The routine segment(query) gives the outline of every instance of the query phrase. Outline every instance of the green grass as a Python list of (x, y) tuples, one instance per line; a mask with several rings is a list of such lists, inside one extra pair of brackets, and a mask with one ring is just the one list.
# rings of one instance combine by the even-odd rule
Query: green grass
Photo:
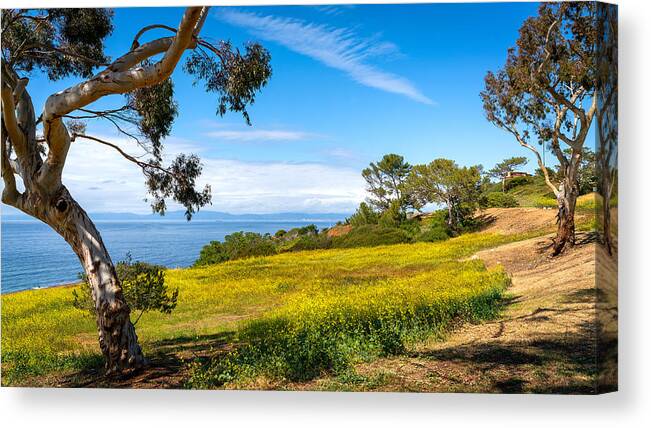
[(540, 208), (545, 207), (556, 207), (556, 203), (554, 195), (544, 181), (544, 178), (536, 176), (532, 177), (533, 183), (517, 186), (509, 190), (507, 194), (512, 195), (517, 201), (519, 206), (524, 207), (536, 207)]
[[(515, 235), (468, 234), (444, 242), (405, 244), (365, 248), (318, 250), (239, 260), (212, 266), (166, 271), (169, 287), (180, 289), (177, 308), (171, 315), (146, 313), (137, 325), (137, 332), (146, 355), (162, 352), (164, 343), (200, 343), (202, 338), (223, 333), (234, 333), (237, 350), (225, 359), (230, 368), (215, 363), (195, 368), (192, 381), (197, 386), (211, 386), (260, 374), (291, 378), (310, 377), (323, 370), (341, 370), (357, 359), (400, 350), (404, 343), (443, 329), (452, 318), (479, 319), (492, 315), (499, 295), (506, 285), (507, 278), (502, 270), (486, 270), (479, 261), (459, 261), (482, 249), (525, 238)], [(42, 384), (45, 377), (101, 365), (94, 319), (72, 306), (72, 287), (58, 287), (2, 295), (2, 385)]]

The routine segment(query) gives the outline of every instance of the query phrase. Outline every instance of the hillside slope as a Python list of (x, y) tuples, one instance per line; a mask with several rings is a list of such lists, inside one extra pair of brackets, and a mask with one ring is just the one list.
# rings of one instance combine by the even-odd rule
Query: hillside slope
[(596, 294), (595, 285), (595, 245), (588, 234), (580, 234), (578, 245), (558, 258), (550, 259), (545, 251), (549, 244), (549, 237), (529, 239), (478, 252), (474, 257), (483, 260), (488, 266), (501, 265), (511, 274), (512, 282), (502, 316), (497, 320), (474, 325), (464, 325), (441, 341), (415, 345), (406, 356), (382, 359), (358, 366), (352, 379), (323, 379), (303, 387), (309, 389), (331, 389), (448, 392), (492, 392), (595, 393), (595, 354), (596, 350), (595, 313)]

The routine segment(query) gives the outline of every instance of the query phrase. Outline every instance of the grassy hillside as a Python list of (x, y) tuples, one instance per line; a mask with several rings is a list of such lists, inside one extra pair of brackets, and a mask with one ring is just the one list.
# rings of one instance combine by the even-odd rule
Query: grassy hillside
[(537, 207), (556, 206), (555, 198), (553, 193), (545, 183), (542, 177), (536, 176), (532, 178), (533, 183), (517, 186), (509, 190), (508, 193), (514, 196), (518, 202), (519, 206), (526, 207)]
[[(525, 184), (521, 184), (509, 189), (506, 193), (513, 196), (521, 207), (552, 208), (557, 209), (557, 202), (555, 196), (546, 184), (543, 177), (538, 176), (534, 176), (529, 178), (532, 182)], [(590, 211), (594, 211), (596, 203), (597, 193), (589, 193), (579, 197), (577, 201), (577, 210), (585, 212)], [(490, 191), (501, 191), (501, 184), (497, 183), (491, 185)], [(616, 199), (612, 203), (616, 204)]]
[[(248, 259), (200, 268), (167, 271), (167, 283), (180, 289), (178, 307), (172, 315), (145, 314), (137, 325), (137, 331), (146, 354), (151, 357), (161, 354), (173, 355), (183, 364), (194, 359), (186, 384), (198, 387), (219, 386), (226, 382), (246, 382), (261, 376), (295, 379), (314, 376), (324, 371), (337, 371), (358, 360), (400, 351), (407, 342), (443, 331), (453, 319), (473, 320), (493, 316), (509, 278), (500, 267), (487, 269), (479, 260), (463, 260), (478, 250), (523, 238), (517, 235), (471, 234), (439, 243), (404, 244), (371, 248), (320, 250)], [(47, 384), (64, 374), (101, 366), (94, 319), (72, 306), (72, 287), (59, 287), (2, 295), (2, 385)]]

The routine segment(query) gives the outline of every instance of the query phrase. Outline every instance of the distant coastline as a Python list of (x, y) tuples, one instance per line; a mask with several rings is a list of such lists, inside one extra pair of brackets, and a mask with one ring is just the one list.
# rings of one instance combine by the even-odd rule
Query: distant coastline
[[(149, 215), (125, 214), (91, 215), (101, 233), (112, 258), (116, 262), (124, 258), (130, 252), (134, 259), (162, 265), (171, 268), (190, 267), (198, 257), (201, 248), (214, 240), (223, 240), (226, 235), (241, 231), (273, 234), (281, 229), (288, 230), (292, 228), (314, 224), (320, 229), (330, 227), (346, 218), (346, 214), (328, 214), (286, 213), (274, 214), (275, 218), (264, 215), (248, 214), (239, 218), (235, 215), (213, 212), (203, 212), (188, 223), (182, 216), (184, 212), (178, 211), (164, 217)], [(81, 270), (78, 259), (63, 239), (44, 223), (24, 216), (2, 215), (2, 258), (1, 293), (5, 294), (16, 291), (67, 285), (78, 283), (78, 274)]]
[[(294, 212), (264, 213), (249, 213), (235, 214), (217, 211), (200, 211), (194, 214), (191, 221), (208, 221), (239, 222), (243, 221), (252, 222), (334, 222), (343, 221), (353, 213), (316, 213)], [(140, 222), (145, 221), (187, 221), (184, 211), (180, 210), (176, 211), (169, 211), (163, 216), (156, 214), (116, 213), (106, 212), (88, 213), (93, 221), (136, 221)], [(34, 218), (21, 213), (3, 213), (0, 217), (3, 221), (39, 221)]]

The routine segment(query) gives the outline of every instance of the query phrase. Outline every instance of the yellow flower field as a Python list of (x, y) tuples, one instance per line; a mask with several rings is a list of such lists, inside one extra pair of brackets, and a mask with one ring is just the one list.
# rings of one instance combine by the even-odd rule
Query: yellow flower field
[[(502, 269), (486, 269), (478, 260), (464, 260), (478, 250), (523, 238), (515, 235), (469, 234), (443, 242), (392, 245), (382, 247), (309, 251), (234, 261), (207, 267), (167, 271), (167, 282), (171, 288), (180, 288), (178, 306), (172, 314), (146, 313), (136, 327), (145, 354), (161, 353), (163, 343), (198, 340), (208, 335), (230, 332), (235, 349), (220, 360), (192, 366), (190, 384), (197, 387), (211, 387), (261, 374), (294, 379), (308, 378), (328, 370), (338, 370), (361, 358), (400, 351), (407, 342), (441, 332), (453, 318), (477, 320), (495, 315), (501, 294), (510, 281)], [(2, 364), (4, 385), (36, 384), (38, 378), (49, 373), (64, 373), (101, 365), (94, 320), (84, 312), (72, 307), (72, 286), (21, 292), (2, 296)]]

